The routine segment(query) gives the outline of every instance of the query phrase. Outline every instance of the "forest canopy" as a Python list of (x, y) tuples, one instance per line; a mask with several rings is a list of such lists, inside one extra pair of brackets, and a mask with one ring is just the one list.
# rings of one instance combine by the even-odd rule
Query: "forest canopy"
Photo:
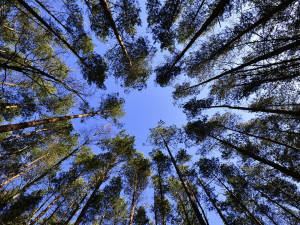
[[(41, 224), (160, 225), (176, 224), (275, 225), (295, 225), (300, 223), (300, 2), (296, 0), (143, 0), (0, 0), (0, 224)], [(141, 132), (149, 138), (140, 141), (152, 149), (137, 146), (135, 136), (124, 129), (122, 118), (126, 117), (126, 99), (139, 94), (155, 85), (159, 89), (169, 89), (173, 107), (180, 109), (187, 118), (178, 126), (179, 117), (169, 124), (161, 120)], [(148, 103), (146, 98), (142, 106), (137, 104), (135, 108), (143, 108)], [(113, 78), (118, 89), (109, 84)], [(133, 127), (138, 125), (132, 120)]]

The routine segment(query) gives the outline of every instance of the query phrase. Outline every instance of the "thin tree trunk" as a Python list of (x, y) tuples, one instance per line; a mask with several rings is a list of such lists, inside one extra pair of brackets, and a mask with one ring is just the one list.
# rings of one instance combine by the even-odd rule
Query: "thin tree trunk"
[(274, 140), (270, 138), (265, 137), (252, 134), (244, 132), (244, 131), (239, 130), (230, 128), (222, 125), (222, 127), (223, 127), (229, 130), (252, 137), (254, 137), (258, 139), (264, 140), (269, 142), (290, 148), (296, 151), (300, 151), (300, 148), (295, 147), (278, 141)]
[(171, 160), (176, 170), (178, 176), (185, 191), (188, 197), (192, 207), (198, 220), (199, 224), (203, 225), (207, 225), (206, 224), (199, 210), (195, 201), (195, 198), (193, 194), (189, 189), (185, 181), (184, 180), (182, 175), (179, 169), (176, 164), (176, 162), (167, 144), (167, 143), (163, 137), (162, 135), (162, 137), (163, 141), (166, 148), (171, 158)]
[(263, 225), (248, 209), (240, 200), (240, 199), (236, 197), (234, 193), (230, 190), (229, 189), (215, 174), (214, 176), (223, 186), (229, 193), (238, 203), (243, 209), (249, 217), (254, 223), (259, 225)]
[[(48, 153), (45, 154), (31, 162), (22, 167), (15, 171), (0, 179), (0, 181), (2, 181), (9, 177), (15, 176), (18, 172), (26, 168), (27, 168), (38, 161), (42, 159), (48, 155), (50, 154)], [(1, 183), (0, 186), (1, 187), (5, 185), (6, 184)], [(20, 172), (21, 173), (24, 171)], [(11, 177), (10, 179), (12, 179)]]
[(276, 205), (280, 208), (282, 209), (293, 217), (299, 221), (300, 221), (300, 217), (297, 216), (284, 206), (279, 203), (275, 201), (266, 194), (257, 188), (256, 188), (248, 182), (248, 185), (252, 187), (252, 188), (260, 193), (262, 197), (266, 198), (267, 200), (271, 202), (275, 205)]
[(199, 201), (197, 196), (195, 195), (194, 194), (195, 198), (195, 199), (198, 204), (198, 206), (199, 206), (202, 213), (205, 221), (207, 225), (209, 225), (209, 222), (207, 217), (201, 204), (200, 201)]
[(211, 203), (212, 203), (219, 215), (225, 225), (229, 225), (229, 224), (226, 219), (219, 207), (217, 206), (215, 198), (214, 200), (211, 195), (205, 186), (199, 178), (197, 176), (197, 179), (200, 185), (208, 197)]
[(97, 182), (91, 195), (85, 204), (80, 214), (77, 218), (77, 219), (74, 224), (75, 225), (79, 225), (85, 215), (85, 214), (91, 203), (94, 197), (99, 189), (101, 185), (104, 181), (106, 179), (107, 175), (111, 169), (112, 169), (115, 164), (115, 160), (113, 160), (109, 165), (108, 167), (102, 176)]
[(223, 53), (224, 52), (228, 49), (229, 49), (232, 44), (246, 34), (257, 27), (262, 24), (264, 24), (271, 19), (273, 15), (287, 8), (291, 3), (295, 2), (295, 0), (285, 0), (281, 1), (281, 4), (275, 7), (270, 7), (261, 18), (254, 23), (250, 23), (248, 27), (244, 30), (242, 31), (236, 36), (230, 40), (218, 49), (210, 56), (205, 61), (201, 61), (200, 63), (204, 63), (213, 59), (218, 55)]
[(278, 164), (266, 159), (254, 154), (253, 153), (242, 148), (236, 146), (228, 142), (218, 138), (211, 135), (207, 135), (209, 136), (225, 145), (230, 147), (234, 149), (238, 152), (243, 155), (245, 155), (258, 161), (262, 163), (270, 166), (289, 176), (294, 178), (296, 180), (300, 180), (300, 174), (297, 172), (291, 170)]
[(107, 203), (104, 211), (101, 218), (99, 225), (102, 225), (106, 215), (107, 211), (107, 210), (109, 203)]
[[(23, 174), (33, 169), (39, 165), (39, 163), (34, 164), (33, 166), (29, 167), (26, 169), (22, 171), (10, 178), (4, 182), (0, 184), (0, 188), (5, 185), (11, 182), (22, 175)], [(46, 154), (45, 154), (32, 162), (31, 164), (32, 164), (40, 160), (50, 154), (48, 153)]]
[(188, 50), (194, 43), (199, 37), (201, 35), (206, 31), (211, 23), (218, 17), (220, 13), (222, 13), (225, 7), (230, 1), (228, 0), (220, 0), (211, 14), (207, 20), (206, 20), (202, 26), (196, 33), (190, 41), (186, 46), (176, 58), (172, 64), (170, 68), (170, 70), (177, 64)]
[(270, 52), (253, 59), (248, 62), (244, 63), (239, 66), (232, 69), (226, 71), (216, 76), (199, 83), (199, 84), (194, 85), (187, 88), (185, 90), (191, 89), (202, 85), (218, 79), (230, 74), (232, 74), (237, 71), (253, 64), (267, 59), (271, 57), (276, 56), (282, 53), (291, 49), (297, 48), (300, 44), (300, 40), (294, 42), (279, 48), (274, 50), (275, 51)]
[(55, 194), (56, 193), (52, 193), (43, 203), (44, 204), (40, 205), (40, 207), (36, 210), (35, 210), (33, 214), (26, 222), (29, 224), (29, 223), (36, 215), (44, 206)]
[(72, 181), (63, 189), (62, 193), (55, 198), (53, 200), (37, 217), (32, 221), (31, 222), (30, 224), (36, 224), (39, 219), (60, 199), (72, 186), (72, 185), (74, 182), (82, 173), (80, 173), (76, 178), (75, 177), (73, 181)]
[(133, 221), (134, 211), (135, 204), (137, 192), (138, 178), (137, 172), (135, 173), (134, 182), (134, 189), (132, 197), (132, 200), (130, 212), (129, 225), (132, 225)]
[(159, 180), (160, 197), (161, 203), (161, 207), (162, 221), (162, 225), (166, 225), (166, 217), (165, 213), (164, 200), (164, 196), (162, 188), (162, 179), (161, 175), (160, 170), (158, 170)]
[(66, 199), (63, 199), (62, 201), (51, 214), (48, 218), (44, 219), (43, 223), (41, 224), (44, 225), (48, 224), (48, 223), (50, 220), (58, 210)]
[(252, 112), (261, 112), (270, 113), (286, 115), (299, 116), (300, 116), (300, 110), (296, 111), (285, 110), (275, 109), (258, 108), (254, 107), (242, 107), (238, 106), (222, 105), (212, 105), (214, 106), (200, 107), (204, 109), (220, 108), (224, 108), (240, 110), (244, 110)]
[(47, 10), (49, 9), (38, 0), (34, 0), (51, 16), (51, 17), (64, 28), (67, 32), (73, 36), (72, 32), (63, 24), (58, 20), (56, 16), (52, 14), (50, 10)]
[(69, 49), (82, 63), (86, 65), (86, 64), (84, 61), (77, 52), (62, 36), (50, 25), (40, 16), (34, 11), (34, 9), (23, 0), (17, 0), (21, 5), (27, 9), (30, 14), (31, 14), (41, 23), (51, 32), (60, 40), (66, 45)]
[(0, 110), (9, 109), (21, 108), (25, 107), (36, 106), (36, 104), (22, 104), (6, 103), (0, 103)]
[(180, 204), (184, 212), (184, 214), (186, 218), (187, 224), (190, 225), (191, 225), (191, 223), (189, 219), (188, 214), (185, 208), (185, 206), (182, 199), (178, 193), (177, 196), (178, 200), (179, 198)]
[(69, 223), (79, 209), (85, 200), (86, 198), (89, 194), (89, 193), (92, 189), (93, 185), (91, 185), (92, 183), (91, 181), (87, 186), (85, 190), (88, 190), (86, 191), (84, 196), (76, 207), (68, 218), (63, 224), (65, 225), (69, 224)]
[[(56, 163), (40, 175), (28, 183), (20, 190), (12, 196), (10, 197), (6, 200), (6, 204), (10, 203), (13, 200), (17, 198), (20, 194), (24, 193), (33, 185), (42, 179), (50, 173), (48, 172), (50, 172), (57, 167), (63, 162), (74, 154), (83, 146), (87, 144), (90, 140), (96, 136), (99, 132), (96, 133), (96, 134), (87, 140), (80, 146), (76, 148), (70, 153), (66, 156), (61, 159)], [(1, 204), (0, 205), (0, 210), (2, 210), (5, 205)]]
[(0, 82), (0, 85), (5, 85), (14, 87), (18, 87), (25, 88), (29, 89), (30, 88), (22, 85), (21, 85), (10, 83)]
[(41, 130), (31, 131), (33, 132), (24, 133), (20, 135), (10, 136), (6, 138), (2, 139), (0, 139), (0, 143), (2, 143), (9, 140), (13, 139), (17, 139), (23, 137), (27, 137), (37, 133), (49, 130), (50, 129), (39, 129)]
[(110, 8), (107, 1), (105, 0), (100, 0), (100, 3), (104, 9), (109, 20), (111, 27), (113, 30), (117, 40), (118, 40), (120, 46), (126, 58), (127, 59), (131, 69), (133, 65), (130, 57), (122, 39), (121, 35), (119, 33), (114, 20), (111, 13)]
[(15, 130), (22, 129), (30, 127), (32, 127), (40, 125), (53, 123), (61, 121), (70, 120), (76, 118), (80, 118), (90, 116), (92, 116), (103, 113), (99, 111), (98, 112), (94, 112), (85, 114), (81, 114), (70, 116), (56, 117), (48, 119), (44, 119), (27, 122), (20, 123), (16, 124), (4, 125), (0, 126), (0, 133), (3, 132), (7, 132)]

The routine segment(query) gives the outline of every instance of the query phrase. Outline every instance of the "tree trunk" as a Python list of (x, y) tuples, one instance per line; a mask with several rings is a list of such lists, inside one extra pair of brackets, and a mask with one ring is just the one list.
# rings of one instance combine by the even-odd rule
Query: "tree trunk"
[(33, 132), (24, 133), (20, 135), (10, 136), (6, 138), (2, 139), (0, 139), (0, 143), (2, 143), (9, 140), (13, 139), (17, 139), (23, 137), (27, 137), (37, 133), (49, 130), (50, 129), (39, 129), (41, 130), (31, 131)]
[(184, 214), (186, 218), (187, 224), (190, 225), (191, 225), (191, 223), (189, 219), (188, 214), (185, 208), (185, 204), (184, 204), (182, 199), (178, 193), (177, 195), (177, 199), (178, 197), (181, 206), (183, 210)]
[(0, 103), (0, 110), (9, 109), (21, 108), (25, 107), (36, 106), (36, 104), (22, 104), (6, 103)]
[(166, 225), (166, 217), (165, 213), (164, 200), (164, 194), (162, 188), (162, 179), (160, 171), (158, 169), (159, 181), (160, 197), (161, 203), (161, 207), (162, 221), (162, 225)]
[(35, 210), (31, 217), (25, 222), (28, 224), (29, 224), (29, 223), (36, 215), (44, 206), (55, 194), (56, 193), (52, 193), (40, 206), (39, 208)]
[(92, 182), (90, 182), (85, 189), (85, 191), (86, 191), (84, 196), (76, 207), (68, 218), (63, 224), (66, 225), (68, 225), (71, 220), (79, 209), (88, 195), (89, 195), (89, 193), (92, 189), (93, 185), (92, 184), (91, 186)]
[(260, 225), (264, 225), (248, 210), (248, 208), (240, 201), (241, 200), (237, 198), (234, 193), (230, 190), (229, 189), (215, 174), (214, 176), (222, 185), (229, 193), (238, 203), (243, 209), (251, 220), (252, 221), (256, 224)]
[(170, 70), (177, 64), (188, 50), (194, 43), (199, 37), (201, 35), (207, 30), (209, 26), (223, 11), (225, 7), (230, 1), (228, 0), (220, 0), (213, 11), (212, 12), (208, 19), (206, 20), (200, 29), (196, 33), (190, 41), (186, 46), (176, 58), (174, 62), (172, 64), (170, 68)]
[(194, 88), (218, 79), (230, 74), (232, 74), (237, 71), (253, 64), (267, 59), (271, 57), (276, 56), (282, 53), (291, 49), (297, 48), (300, 44), (300, 40), (299, 40), (297, 41), (296, 41), (287, 45), (274, 50), (274, 51), (267, 53), (266, 54), (253, 59), (248, 62), (244, 63), (241, 65), (232, 69), (226, 71), (216, 76), (206, 80), (200, 83), (189, 87), (184, 90), (186, 90)]
[(131, 209), (130, 212), (129, 225), (132, 225), (133, 221), (134, 211), (135, 204), (137, 192), (138, 178), (137, 172), (135, 173), (134, 184), (134, 189), (132, 197)]
[(198, 206), (199, 206), (202, 213), (205, 221), (207, 225), (209, 225), (209, 222), (207, 217), (201, 204), (200, 201), (199, 201), (197, 196), (195, 195), (194, 194), (195, 198), (195, 199), (198, 204)]
[(120, 46), (126, 58), (127, 59), (131, 69), (133, 65), (131, 59), (125, 46), (121, 36), (118, 31), (114, 20), (111, 13), (108, 3), (106, 0), (100, 0), (100, 3), (104, 9), (108, 18), (110, 22), (111, 28), (112, 28), (117, 40), (118, 40)]
[(219, 207), (217, 206), (215, 198), (214, 200), (211, 195), (205, 186), (199, 178), (197, 176), (197, 179), (200, 185), (208, 197), (211, 203), (212, 203), (219, 215), (225, 225), (229, 225), (229, 224), (226, 219)]
[(25, 88), (29, 89), (30, 88), (22, 85), (10, 83), (0, 82), (0, 85), (5, 85), (14, 87), (18, 87)]
[[(2, 181), (9, 177), (14, 176), (16, 176), (17, 173), (22, 170), (29, 167), (30, 166), (38, 161), (42, 159), (48, 155), (50, 154), (48, 153), (45, 154), (31, 162), (22, 167), (15, 171), (2, 178), (1, 179), (0, 181)], [(0, 187), (4, 186), (6, 184), (4, 184), (6, 181), (5, 182), (0, 184)], [(12, 180), (10, 179), (14, 180), (15, 178), (14, 179), (10, 178), (9, 180)], [(22, 172), (24, 171), (20, 172), (20, 173), (24, 173)]]
[(31, 14), (41, 23), (51, 32), (61, 41), (65, 44), (74, 55), (84, 64), (85, 64), (84, 60), (80, 57), (76, 50), (62, 37), (53, 27), (49, 24), (40, 16), (34, 11), (34, 9), (23, 0), (17, 0), (23, 7), (27, 9), (30, 14)]
[(110, 204), (107, 203), (104, 211), (101, 218), (99, 225), (102, 225), (106, 215), (108, 206)]
[(300, 221), (300, 217), (297, 216), (284, 206), (275, 201), (263, 192), (262, 191), (258, 189), (253, 186), (248, 182), (248, 185), (252, 187), (252, 188), (260, 193), (262, 197), (266, 198), (267, 200), (271, 202), (275, 205), (276, 205), (283, 210), (299, 221)]
[(85, 114), (81, 114), (70, 116), (56, 117), (48, 119), (44, 119), (27, 122), (20, 123), (16, 124), (4, 125), (0, 126), (0, 133), (3, 132), (7, 132), (15, 130), (22, 129), (30, 127), (32, 127), (40, 125), (53, 123), (61, 121), (70, 120), (76, 118), (80, 118), (90, 116), (92, 116), (103, 113), (99, 111), (97, 112), (89, 113)]
[(268, 113), (281, 114), (285, 115), (300, 116), (300, 110), (296, 111), (285, 110), (275, 109), (258, 108), (256, 107), (241, 107), (237, 106), (223, 105), (212, 105), (214, 106), (200, 107), (204, 109), (221, 108), (226, 108), (231, 109), (244, 110), (252, 112), (263, 112)]
[(281, 4), (275, 7), (270, 7), (261, 18), (254, 23), (248, 24), (250, 25), (236, 36), (230, 40), (218, 49), (210, 56), (204, 61), (199, 62), (201, 63), (205, 63), (209, 61), (214, 59), (217, 56), (223, 53), (228, 49), (229, 49), (232, 44), (246, 34), (257, 27), (262, 24), (264, 24), (271, 19), (273, 15), (287, 8), (290, 4), (294, 2), (296, 0), (285, 0), (281, 1)]
[[(66, 156), (61, 159), (56, 163), (40, 175), (28, 183), (20, 190), (12, 196), (10, 197), (6, 200), (6, 204), (10, 203), (13, 200), (17, 198), (20, 194), (24, 193), (33, 185), (42, 179), (50, 173), (52, 169), (54, 169), (67, 159), (73, 155), (75, 153), (83, 146), (87, 144), (91, 139), (95, 137), (98, 133), (96, 133), (96, 134), (84, 142), (83, 144), (76, 148), (70, 153)], [(1, 204), (0, 205), (0, 210), (2, 210), (5, 205)]]
[(291, 170), (278, 164), (266, 159), (256, 155), (242, 148), (236, 146), (228, 142), (213, 136), (209, 135), (207, 135), (217, 140), (223, 144), (234, 149), (238, 152), (243, 155), (245, 155), (258, 161), (262, 163), (270, 166), (289, 176), (294, 178), (296, 180), (300, 180), (300, 174), (297, 172)]
[(260, 136), (252, 134), (250, 134), (240, 130), (230, 128), (222, 125), (222, 127), (223, 127), (229, 130), (242, 134), (252, 137), (254, 137), (258, 139), (264, 140), (269, 142), (290, 148), (296, 151), (300, 151), (300, 148), (295, 147), (278, 141), (274, 140), (270, 138)]
[[(11, 182), (22, 175), (23, 174), (33, 169), (39, 165), (39, 163), (34, 164), (33, 166), (29, 167), (26, 169), (20, 172), (14, 176), (10, 178), (4, 182), (0, 184), (0, 188), (5, 185)], [(45, 157), (46, 156), (50, 154), (48, 153), (46, 154), (45, 154), (37, 159), (33, 161), (33, 163), (38, 161)]]
[(162, 135), (162, 137), (163, 141), (166, 148), (171, 158), (171, 160), (176, 170), (178, 176), (185, 191), (188, 197), (192, 207), (198, 220), (199, 224), (203, 225), (207, 225), (206, 224), (199, 210), (195, 201), (195, 198), (193, 194), (189, 189), (185, 181), (184, 180), (182, 175), (179, 169), (176, 164), (176, 162), (167, 144), (167, 143), (163, 137)]
[(37, 217), (32, 221), (31, 222), (30, 224), (36, 224), (39, 219), (54, 205), (58, 200), (59, 202), (59, 199), (63, 197), (66, 192), (72, 187), (72, 185), (76, 180), (76, 179), (82, 175), (83, 171), (77, 175), (76, 175), (75, 179), (74, 177), (70, 183), (69, 181), (69, 184), (65, 187), (63, 187), (63, 190), (60, 195), (59, 195), (55, 198), (53, 200)]
[(85, 215), (85, 214), (91, 203), (94, 197), (99, 189), (101, 185), (107, 177), (107, 175), (111, 169), (112, 169), (115, 164), (115, 159), (114, 161), (110, 163), (108, 167), (102, 176), (97, 182), (92, 193), (87, 201), (74, 224), (75, 225), (79, 225)]

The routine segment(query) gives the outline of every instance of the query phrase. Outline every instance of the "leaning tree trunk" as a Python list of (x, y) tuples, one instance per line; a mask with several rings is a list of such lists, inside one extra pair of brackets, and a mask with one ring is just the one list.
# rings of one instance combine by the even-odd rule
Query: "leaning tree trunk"
[(222, 185), (228, 192), (238, 203), (245, 212), (246, 214), (249, 218), (251, 220), (255, 223), (253, 224), (263, 225), (249, 210), (241, 201), (222, 181), (215, 175), (214, 176)]
[(240, 147), (234, 145), (230, 143), (219, 138), (209, 135), (207, 136), (214, 138), (213, 139), (217, 140), (221, 143), (236, 150), (238, 152), (243, 155), (245, 155), (258, 161), (261, 163), (268, 165), (287, 175), (294, 178), (295, 180), (299, 181), (300, 179), (300, 174), (297, 172), (280, 165), (267, 159), (261, 157), (255, 154)]
[(49, 124), (61, 121), (70, 120), (70, 119), (79, 118), (90, 116), (94, 116), (95, 115), (103, 113), (99, 111), (98, 112), (94, 112), (85, 114), (81, 114), (70, 116), (56, 117), (48, 119), (44, 119), (26, 122), (16, 124), (4, 125), (0, 126), (0, 133), (4, 132), (8, 132), (10, 131), (32, 127), (45, 124)]
[(136, 199), (137, 192), (138, 178), (137, 172), (135, 173), (134, 182), (134, 189), (132, 197), (131, 209), (130, 212), (129, 225), (132, 225), (133, 222), (134, 210)]
[(87, 201), (74, 224), (75, 225), (79, 225), (82, 220), (84, 217), (94, 197), (99, 189), (101, 185), (107, 177), (107, 175), (111, 169), (112, 169), (115, 164), (115, 159), (114, 161), (110, 163), (108, 167), (105, 171), (101, 178), (99, 179), (95, 185), (94, 189), (92, 193)]
[(171, 160), (176, 170), (178, 176), (185, 191), (188, 197), (192, 207), (198, 220), (199, 224), (203, 225), (207, 225), (206, 224), (198, 208), (195, 200), (195, 196), (193, 194), (189, 189), (185, 181), (184, 180), (182, 175), (179, 169), (176, 164), (176, 162), (167, 144), (167, 143), (163, 137), (162, 135), (162, 137), (163, 141), (166, 148), (171, 158)]
[(111, 13), (108, 3), (106, 0), (100, 0), (100, 2), (105, 11), (110, 23), (111, 27), (112, 28), (117, 40), (118, 40), (120, 46), (126, 58), (127, 59), (131, 69), (133, 65), (130, 57), (122, 39), (121, 35), (119, 33), (114, 20)]
[(26, 133), (19, 135), (10, 136), (6, 138), (2, 139), (0, 139), (0, 143), (2, 143), (9, 140), (13, 139), (17, 139), (23, 137), (27, 137), (40, 132), (46, 131), (49, 129), (42, 129), (38, 130)]
[(208, 197), (210, 201), (215, 208), (220, 217), (225, 225), (229, 225), (229, 224), (226, 219), (219, 207), (217, 206), (215, 198), (214, 200), (211, 195), (205, 186), (199, 178), (197, 176), (197, 179), (200, 185)]

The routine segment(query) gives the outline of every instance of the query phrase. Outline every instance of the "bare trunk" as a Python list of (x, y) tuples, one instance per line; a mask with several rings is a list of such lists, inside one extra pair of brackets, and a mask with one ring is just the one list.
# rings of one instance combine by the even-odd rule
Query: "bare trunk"
[(300, 44), (300, 40), (299, 40), (284, 46), (266, 54), (253, 59), (248, 62), (244, 63), (241, 65), (230, 70), (228, 70), (222, 73), (221, 74), (206, 80), (200, 83), (187, 88), (186, 89), (186, 90), (194, 88), (218, 79), (230, 74), (232, 74), (238, 71), (239, 70), (258, 62), (265, 60), (271, 57), (276, 56), (282, 53), (291, 49), (297, 48)]
[[(50, 154), (48, 153), (45, 154), (31, 162), (20, 168), (16, 171), (13, 172), (2, 178), (1, 177), (1, 181), (2, 181), (11, 176), (16, 176), (17, 173), (22, 170), (27, 168), (38, 161), (42, 159), (48, 155)], [(0, 187), (4, 186), (6, 184), (4, 184), (6, 181), (5, 182), (0, 184)], [(11, 179), (13, 180), (12, 178), (8, 179), (11, 180)], [(20, 172), (20, 173), (24, 173), (22, 172), (24, 171)]]
[(171, 158), (171, 160), (176, 170), (178, 176), (185, 191), (188, 197), (192, 207), (198, 220), (199, 224), (203, 225), (207, 225), (206, 224), (197, 206), (194, 195), (193, 194), (189, 189), (185, 181), (184, 180), (182, 175), (179, 169), (176, 164), (176, 162), (168, 146), (166, 141), (165, 141), (163, 137), (162, 137), (164, 144)]
[(0, 139), (0, 143), (2, 143), (9, 140), (13, 139), (17, 139), (23, 137), (27, 137), (40, 132), (46, 131), (49, 129), (42, 129), (38, 130), (26, 133), (20, 135), (10, 136), (6, 138), (2, 139)]
[(197, 176), (197, 179), (202, 188), (208, 197), (211, 203), (212, 203), (219, 215), (225, 225), (229, 225), (229, 224), (226, 219), (219, 207), (217, 206), (215, 198), (214, 200), (211, 195), (205, 186), (199, 178)]
[(21, 5), (27, 9), (30, 14), (31, 14), (41, 23), (51, 32), (60, 40), (61, 40), (82, 63), (85, 64), (85, 63), (83, 60), (71, 45), (50, 25), (40, 16), (34, 11), (34, 9), (23, 0), (17, 0)]
[(248, 209), (240, 200), (240, 199), (236, 197), (234, 193), (230, 190), (229, 189), (215, 174), (214, 176), (223, 186), (228, 192), (238, 203), (246, 213), (251, 220), (252, 221), (256, 224), (260, 225), (264, 225), (248, 210)]
[(28, 89), (30, 88), (22, 85), (10, 83), (0, 82), (0, 85), (5, 85), (15, 87), (28, 88)]
[(228, 142), (216, 137), (209, 135), (207, 135), (217, 140), (221, 143), (236, 150), (238, 152), (243, 155), (245, 155), (258, 161), (264, 164), (268, 165), (289, 176), (294, 178), (296, 180), (300, 180), (300, 175), (298, 172), (294, 171), (291, 170), (278, 164), (266, 159), (259, 156), (253, 153), (252, 152), (236, 146)]
[(133, 65), (130, 57), (125, 46), (121, 36), (118, 31), (115, 23), (113, 18), (107, 1), (105, 0), (100, 0), (100, 2), (106, 13), (108, 17), (112, 28), (122, 50), (124, 54), (127, 59), (131, 69)]
[(190, 41), (182, 51), (176, 58), (174, 62), (172, 64), (170, 68), (171, 69), (177, 64), (188, 50), (201, 35), (207, 30), (209, 26), (219, 15), (223, 11), (225, 7), (229, 2), (229, 0), (220, 0), (218, 4), (216, 6), (212, 13), (209, 17), (204, 23), (200, 29), (196, 33)]
[(81, 114), (70, 116), (56, 117), (48, 119), (44, 119), (27, 122), (15, 124), (5, 125), (0, 126), (0, 133), (3, 132), (7, 132), (15, 130), (22, 129), (30, 127), (32, 127), (40, 125), (53, 123), (61, 121), (70, 120), (76, 118), (80, 118), (89, 116), (93, 116), (98, 114), (102, 114), (99, 111), (94, 113)]
[(159, 186), (160, 192), (161, 208), (162, 212), (161, 210), (162, 218), (162, 225), (166, 225), (165, 209), (164, 206), (164, 196), (162, 188), (162, 180), (161, 176), (160, 171), (158, 171), (159, 179), (159, 184), (160, 188)]
[(110, 204), (107, 203), (104, 211), (101, 218), (99, 225), (102, 225), (106, 215), (108, 206)]
[(99, 189), (101, 185), (104, 181), (106, 179), (107, 175), (111, 169), (112, 169), (115, 164), (115, 160), (111, 162), (106, 170), (99, 180), (97, 182), (92, 193), (84, 206), (80, 214), (77, 218), (77, 219), (74, 224), (75, 225), (79, 225), (85, 215), (85, 214), (91, 203), (94, 197)]
[(132, 197), (131, 209), (130, 212), (129, 225), (132, 225), (133, 221), (134, 211), (135, 204), (137, 191), (137, 184), (138, 186), (137, 182), (138, 182), (137, 172), (136, 172), (134, 180), (134, 189)]

